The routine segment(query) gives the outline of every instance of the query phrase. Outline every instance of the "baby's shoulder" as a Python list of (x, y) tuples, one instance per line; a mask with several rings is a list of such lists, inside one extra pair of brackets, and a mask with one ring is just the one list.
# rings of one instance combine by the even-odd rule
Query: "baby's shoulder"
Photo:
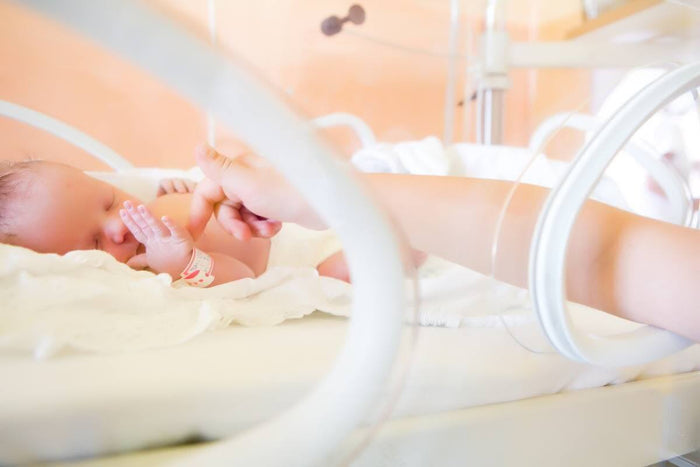
[(177, 223), (181, 225), (185, 225), (188, 219), (191, 200), (191, 194), (186, 194), (174, 193), (161, 196), (148, 203), (149, 210), (157, 217), (168, 216)]

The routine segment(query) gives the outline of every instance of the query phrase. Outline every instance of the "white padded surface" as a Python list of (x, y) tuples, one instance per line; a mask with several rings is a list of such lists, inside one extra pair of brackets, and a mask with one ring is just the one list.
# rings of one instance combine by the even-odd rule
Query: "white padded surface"
[[(66, 353), (40, 363), (21, 355), (0, 354), (0, 368), (4, 374), (0, 412), (0, 460), (1, 464), (107, 454), (174, 443), (194, 437), (212, 439), (236, 432), (269, 417), (301, 397), (330, 366), (343, 341), (347, 320), (318, 313), (274, 327), (250, 328), (236, 326), (214, 332), (177, 347), (140, 352), (109, 355)], [(537, 355), (526, 351), (510, 338), (503, 328), (422, 328), (419, 333), (405, 385), (393, 416), (423, 415), (571, 390), (613, 384), (670, 373), (694, 371), (700, 368), (700, 349), (697, 345), (671, 358), (647, 366), (622, 369), (604, 369), (576, 363), (555, 354)]]

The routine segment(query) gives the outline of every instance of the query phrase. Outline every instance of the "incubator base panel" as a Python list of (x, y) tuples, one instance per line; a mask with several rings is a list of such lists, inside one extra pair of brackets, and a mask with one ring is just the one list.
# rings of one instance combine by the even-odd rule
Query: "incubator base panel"
[[(576, 452), (591, 465), (614, 465), (618, 459), (633, 459), (624, 465), (644, 465), (700, 448), (700, 355), (698, 346), (654, 364), (622, 369), (606, 369), (572, 362), (557, 354), (538, 355), (523, 349), (502, 327), (453, 329), (422, 327), (419, 334), (404, 387), (390, 420), (367, 451), (357, 460), (360, 465), (464, 465), (465, 459), (495, 459), (493, 465), (513, 465), (512, 459), (542, 459), (542, 464), (575, 465), (576, 459), (566, 458)], [(0, 465), (97, 457), (201, 440), (215, 440), (268, 419), (300, 398), (330, 367), (343, 342), (348, 320), (318, 314), (272, 327), (232, 327), (205, 335), (183, 345), (145, 352), (108, 355), (67, 353), (39, 363), (25, 356), (2, 354), (0, 364), (4, 376), (0, 412)]]
[[(677, 457), (700, 448), (700, 372), (662, 377), (615, 386), (596, 388), (421, 416), (394, 419), (385, 424), (371, 444), (351, 465), (361, 467), (395, 466), (414, 467), (437, 465), (448, 467), (469, 465), (606, 466), (635, 465), (642, 466)], [(206, 448), (210, 444), (195, 444), (82, 461), (54, 463), (52, 467), (110, 467), (162, 465), (179, 460)]]

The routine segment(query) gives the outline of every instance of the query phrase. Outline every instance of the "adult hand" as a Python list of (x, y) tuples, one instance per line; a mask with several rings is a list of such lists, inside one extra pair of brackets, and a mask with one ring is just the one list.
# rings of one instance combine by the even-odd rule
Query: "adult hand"
[(244, 151), (232, 158), (226, 157), (208, 146), (202, 145), (196, 149), (195, 156), (198, 164), (207, 178), (198, 184), (193, 197), (188, 228), (196, 238), (200, 235), (213, 212), (223, 228), (240, 240), (245, 240), (254, 236), (261, 237), (271, 237), (281, 229), (281, 222), (295, 222), (310, 228), (323, 228), (324, 224), (308, 206), (304, 200), (273, 167), (259, 157)]

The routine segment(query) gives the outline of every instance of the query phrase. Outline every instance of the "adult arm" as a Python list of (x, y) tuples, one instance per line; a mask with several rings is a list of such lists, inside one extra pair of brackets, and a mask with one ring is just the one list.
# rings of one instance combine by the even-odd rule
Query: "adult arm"
[[(632, 214), (595, 201), (587, 201), (574, 226), (569, 242), (566, 271), (568, 299), (636, 321), (667, 329), (700, 342), (700, 286), (700, 231), (677, 226)], [(438, 255), (484, 273), (491, 273), (491, 254), (498, 217), (511, 185), (507, 182), (464, 178), (409, 176), (376, 174), (364, 176), (373, 192), (402, 227), (413, 247)], [(547, 189), (530, 185), (521, 185), (517, 189), (506, 213), (498, 240), (494, 276), (500, 279), (522, 287), (527, 286), (529, 250), (537, 218), (548, 193)]]
[[(595, 201), (587, 201), (572, 231), (567, 262), (567, 291), (569, 299), (636, 321), (662, 327), (700, 342), (700, 318), (694, 309), (700, 301), (700, 240), (700, 232), (638, 216)], [(384, 174), (358, 174), (374, 197), (383, 205), (401, 228), (413, 247), (448, 259), (484, 273), (491, 273), (491, 253), (498, 217), (511, 185), (511, 182), (455, 177), (439, 177)], [(323, 222), (273, 168), (239, 163), (207, 148), (199, 148), (197, 159), (205, 174), (217, 185), (222, 187), (228, 200), (266, 218), (298, 223), (311, 228), (323, 227)], [(495, 277), (520, 286), (527, 286), (529, 246), (540, 209), (548, 193), (548, 189), (522, 184), (516, 191), (506, 213), (498, 241)]]

